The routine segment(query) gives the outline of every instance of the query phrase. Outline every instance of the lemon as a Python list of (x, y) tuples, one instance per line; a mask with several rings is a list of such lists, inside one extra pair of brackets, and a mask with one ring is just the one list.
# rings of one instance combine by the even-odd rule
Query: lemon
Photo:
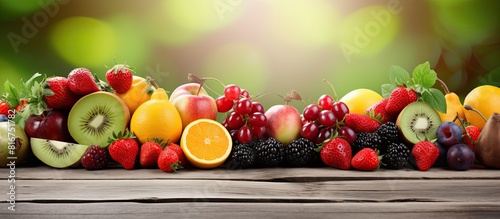
[[(483, 85), (473, 89), (473, 90), (468, 93), (464, 100), (464, 106), (468, 105), (477, 110), (488, 120), (494, 112), (500, 112), (500, 88), (490, 85)], [(486, 122), (479, 114), (473, 111), (469, 110), (465, 110), (465, 114), (466, 120), (476, 126), (482, 130)]]
[(182, 131), (182, 121), (179, 113), (173, 104), (168, 100), (168, 96), (166, 92), (163, 88), (157, 88), (152, 94), (150, 99), (139, 106), (136, 110), (131, 119), (130, 128), (132, 132), (138, 139), (142, 143), (146, 142), (155, 138), (167, 140), (172, 143), (175, 143), (179, 141)]
[(372, 90), (363, 88), (359, 88), (351, 91), (342, 97), (339, 101), (344, 103), (348, 106), (350, 114), (351, 113), (364, 114), (364, 113), (367, 108), (383, 99), (383, 97), (378, 93)]

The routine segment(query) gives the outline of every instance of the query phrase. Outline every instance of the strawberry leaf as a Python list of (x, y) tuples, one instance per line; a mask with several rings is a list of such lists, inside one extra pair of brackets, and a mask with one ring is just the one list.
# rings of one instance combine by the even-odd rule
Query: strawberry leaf
[(430, 65), (429, 62), (425, 62), (425, 63), (418, 65), (414, 70), (412, 75), (414, 80), (416, 84), (420, 84), (422, 87), (426, 88), (430, 88), (435, 84), (437, 76), (436, 72), (430, 69)]
[(397, 85), (393, 84), (383, 84), (381, 87), (382, 92), (381, 92), (383, 97), (386, 98), (388, 98), (393, 90), (397, 88)]
[(18, 92), (14, 85), (9, 81), (7, 80), (4, 84), (5, 94), (6, 92), (5, 99), (5, 100), (10, 107), (13, 108), (17, 106), (20, 102), (20, 97)]
[(402, 85), (406, 84), (410, 79), (410, 76), (408, 72), (404, 69), (398, 66), (394, 65), (392, 65), (389, 69), (390, 80), (392, 84), (398, 85)]
[(422, 96), (423, 100), (437, 110), (441, 112), (446, 113), (446, 100), (444, 94), (439, 90), (434, 88), (430, 88), (425, 92), (422, 93)]

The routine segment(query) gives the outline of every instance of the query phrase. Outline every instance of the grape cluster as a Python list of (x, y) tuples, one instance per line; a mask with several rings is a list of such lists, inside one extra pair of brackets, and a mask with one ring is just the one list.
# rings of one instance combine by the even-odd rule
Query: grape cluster
[(264, 114), (265, 110), (261, 103), (251, 100), (249, 92), (233, 84), (231, 84), (224, 87), (224, 95), (217, 98), (216, 101), (218, 112), (227, 113), (225, 119), (222, 123), (231, 134), (234, 140), (236, 140), (241, 143), (246, 144), (250, 143), (254, 139), (259, 139), (263, 137), (266, 131), (265, 126), (267, 122), (267, 118)]
[(349, 143), (355, 142), (356, 137), (356, 133), (350, 128), (341, 124), (345, 116), (349, 113), (349, 109), (345, 103), (339, 101), (335, 102), (333, 98), (327, 94), (320, 96), (316, 104), (310, 104), (304, 108), (302, 113), (303, 121), (303, 125), (299, 134), (304, 138), (314, 142), (314, 143), (319, 144), (330, 138), (332, 136), (337, 132), (342, 136), (344, 136)]

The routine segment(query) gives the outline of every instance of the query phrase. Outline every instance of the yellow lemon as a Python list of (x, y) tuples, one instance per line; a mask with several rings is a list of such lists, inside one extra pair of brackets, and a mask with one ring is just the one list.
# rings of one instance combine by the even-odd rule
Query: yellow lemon
[(129, 109), (130, 113), (133, 114), (138, 107), (143, 103), (149, 100), (151, 96), (155, 89), (146, 79), (139, 76), (133, 76), (133, 81), (130, 89), (126, 92), (122, 94), (117, 94), (125, 103)]
[[(473, 90), (468, 93), (464, 100), (464, 106), (468, 105), (477, 110), (488, 120), (494, 112), (500, 112), (500, 88), (490, 85), (483, 85), (473, 89)], [(482, 130), (486, 122), (484, 120), (479, 114), (473, 111), (469, 110), (465, 110), (465, 114), (466, 120), (476, 126)]]
[(157, 138), (167, 140), (173, 143), (178, 142), (182, 132), (182, 121), (179, 113), (173, 104), (168, 100), (168, 96), (166, 92), (163, 88), (157, 88), (152, 94), (150, 99), (139, 106), (136, 110), (131, 119), (130, 128), (131, 130), (141, 143)]
[(367, 108), (383, 99), (383, 97), (378, 93), (372, 90), (363, 88), (359, 88), (361, 89), (356, 89), (352, 91), (351, 91), (342, 97), (339, 101), (343, 102), (348, 106), (350, 114), (351, 113), (364, 114), (364, 113)]
[(220, 166), (229, 156), (232, 149), (232, 140), (231, 136), (225, 127), (224, 127), (217, 121), (209, 119), (198, 119), (188, 124), (183, 132), (180, 143), (181, 147), (189, 162), (194, 166), (201, 168), (214, 168)]

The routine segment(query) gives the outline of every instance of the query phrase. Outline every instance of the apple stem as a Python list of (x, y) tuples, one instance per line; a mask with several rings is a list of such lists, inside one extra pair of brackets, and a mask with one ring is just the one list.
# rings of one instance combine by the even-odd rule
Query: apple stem
[(330, 86), (332, 90), (334, 95), (333, 99), (336, 101), (338, 101), (338, 96), (335, 90), (333, 85), (328, 80), (324, 79), (323, 78), (323, 82), (325, 82)]
[(205, 80), (203, 80), (200, 84), (200, 85), (196, 94), (196, 95), (200, 95), (199, 94), (204, 84)]
[(438, 81), (445, 92), (447, 94), (451, 93), (450, 92), (447, 86), (444, 81), (438, 78), (435, 79)]
[(148, 76), (147, 79), (148, 82), (156, 89), (160, 88), (159, 87), (157, 83), (156, 83), (154, 79)]
[(474, 108), (469, 105), (464, 105), (464, 108), (467, 110), (471, 110), (480, 115), (484, 120), (485, 121), (487, 122), (487, 120), (482, 113), (478, 111), (478, 110)]

